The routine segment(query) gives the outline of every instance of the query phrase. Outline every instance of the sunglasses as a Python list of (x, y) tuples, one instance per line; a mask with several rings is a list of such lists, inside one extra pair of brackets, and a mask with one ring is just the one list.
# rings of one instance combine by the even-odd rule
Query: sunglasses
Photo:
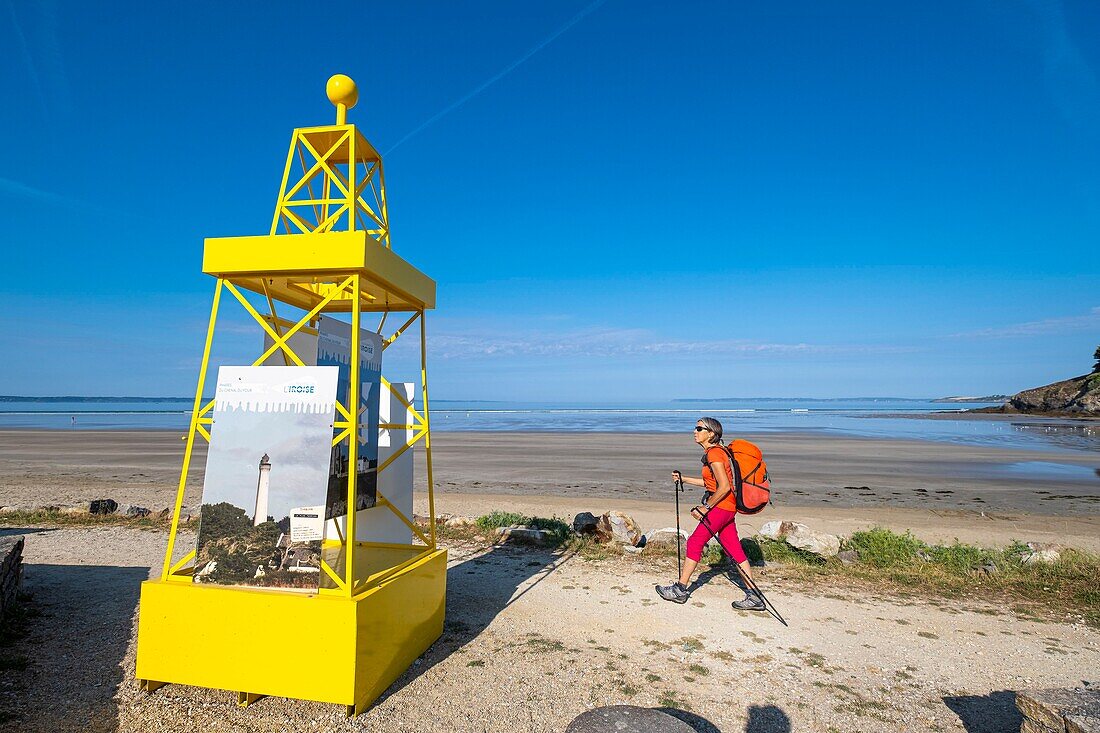
[(705, 430), (709, 431), (709, 428), (708, 428), (701, 426), (695, 426), (695, 432), (700, 432)]

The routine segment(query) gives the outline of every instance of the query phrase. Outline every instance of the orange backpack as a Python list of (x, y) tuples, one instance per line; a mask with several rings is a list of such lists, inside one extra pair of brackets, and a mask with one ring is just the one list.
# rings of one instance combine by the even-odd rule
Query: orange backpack
[(745, 514), (756, 514), (763, 510), (770, 501), (770, 482), (766, 465), (759, 447), (748, 441), (741, 439), (735, 439), (727, 446), (720, 446), (730, 457), (734, 475), (734, 496), (737, 512)]

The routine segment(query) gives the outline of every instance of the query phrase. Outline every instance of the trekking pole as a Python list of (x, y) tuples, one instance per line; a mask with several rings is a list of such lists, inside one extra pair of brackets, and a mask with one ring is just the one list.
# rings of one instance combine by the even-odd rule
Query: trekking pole
[(760, 597), (767, 607), (770, 607), (770, 612), (785, 626), (789, 626), (785, 620), (775, 607), (766, 597), (756, 584), (740, 566), (740, 564), (734, 559), (732, 554), (715, 533), (706, 518), (706, 514), (701, 514), (700, 522), (707, 530), (710, 535), (730, 558), (734, 565), (737, 569), (739, 574), (747, 586)]
[(682, 475), (679, 471), (675, 471), (674, 493), (675, 497), (676, 517), (677, 551), (677, 561), (678, 567), (677, 582), (682, 575), (681, 543), (682, 539), (680, 525), (679, 494), (684, 491), (683, 484)]

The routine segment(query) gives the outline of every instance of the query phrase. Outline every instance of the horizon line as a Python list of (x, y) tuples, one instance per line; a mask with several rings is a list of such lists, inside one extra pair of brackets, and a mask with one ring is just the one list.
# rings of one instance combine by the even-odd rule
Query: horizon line
[[(834, 401), (879, 400), (912, 401), (961, 400), (984, 401), (999, 401), (1012, 397), (1006, 393), (980, 396), (954, 395), (936, 397), (918, 396), (877, 395), (820, 397), (793, 396), (683, 397), (652, 400), (656, 402), (694, 402), (769, 401)], [(61, 402), (65, 401), (170, 402), (192, 402), (195, 397), (149, 396), (62, 395), (0, 395), (0, 402), (31, 401)], [(456, 399), (434, 398), (432, 403), (488, 403), (531, 402), (548, 403), (569, 402), (602, 403), (647, 402), (648, 400), (636, 398), (631, 399), (595, 400), (561, 398), (549, 399)], [(201, 397), (200, 401), (214, 399), (214, 395)]]

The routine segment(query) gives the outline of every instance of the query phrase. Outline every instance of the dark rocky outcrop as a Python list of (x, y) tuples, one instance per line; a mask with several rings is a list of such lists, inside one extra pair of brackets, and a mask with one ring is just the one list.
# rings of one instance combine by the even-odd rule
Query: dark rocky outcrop
[(1022, 391), (1012, 397), (1007, 404), (1002, 407), (979, 409), (974, 412), (1090, 417), (1100, 417), (1100, 373), (1094, 373)]
[(1021, 412), (1051, 412), (1090, 413), (1100, 416), (1100, 372), (1058, 382), (1046, 386), (1023, 391), (1014, 396), (1008, 403)]

